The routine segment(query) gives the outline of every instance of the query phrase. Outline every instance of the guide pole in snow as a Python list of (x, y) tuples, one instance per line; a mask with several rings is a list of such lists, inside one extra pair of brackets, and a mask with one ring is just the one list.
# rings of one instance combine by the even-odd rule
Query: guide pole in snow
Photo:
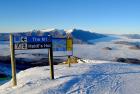
[(12, 76), (13, 86), (16, 86), (17, 85), (16, 74), (16, 68), (15, 57), (15, 53), (13, 41), (13, 36), (14, 35), (10, 34), (10, 46), (11, 60), (11, 64), (12, 72)]
[[(54, 72), (53, 59), (53, 46), (52, 48), (53, 45), (52, 44), (52, 39), (49, 40), (51, 40), (51, 42), (49, 42), (50, 44), (50, 48), (48, 50), (49, 59), (50, 71), (50, 79), (52, 79), (53, 81), (54, 77)], [(51, 36), (49, 36), (50, 38), (51, 38)]]

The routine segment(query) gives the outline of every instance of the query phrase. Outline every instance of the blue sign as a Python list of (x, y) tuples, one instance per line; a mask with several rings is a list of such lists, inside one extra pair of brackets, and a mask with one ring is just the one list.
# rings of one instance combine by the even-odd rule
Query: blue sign
[(39, 49), (50, 48), (51, 47), (51, 43), (52, 39), (51, 36), (14, 36), (13, 42), (14, 44), (14, 49), (16, 50), (20, 50), (35, 49)]
[(51, 40), (51, 36), (14, 36), (14, 43), (42, 43), (51, 42), (52, 38)]
[(66, 51), (67, 50), (66, 45), (67, 44), (66, 41), (67, 43), (66, 38), (57, 38), (55, 39), (56, 38), (52, 39), (53, 49), (53, 51)]

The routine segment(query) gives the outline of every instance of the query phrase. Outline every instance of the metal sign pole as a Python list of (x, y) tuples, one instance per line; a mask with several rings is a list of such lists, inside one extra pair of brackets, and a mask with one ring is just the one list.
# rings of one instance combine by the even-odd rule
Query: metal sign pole
[(71, 60), (69, 55), (68, 57), (68, 64), (70, 68), (71, 66)]
[[(67, 48), (67, 51), (72, 51), (72, 40), (71, 42), (72, 38), (69, 36), (67, 36), (67, 46), (66, 44)], [(72, 56), (68, 55), (68, 66), (71, 67), (71, 57)]]
[(15, 56), (15, 52), (13, 42), (13, 36), (14, 35), (10, 34), (10, 46), (11, 60), (11, 64), (12, 72), (12, 76), (13, 86), (16, 86), (17, 85), (16, 74), (16, 69)]
[(50, 79), (52, 79), (53, 81), (54, 77), (54, 70), (53, 57), (53, 52), (52, 41), (48, 43), (50, 43), (50, 48), (48, 50), (49, 59), (50, 71)]

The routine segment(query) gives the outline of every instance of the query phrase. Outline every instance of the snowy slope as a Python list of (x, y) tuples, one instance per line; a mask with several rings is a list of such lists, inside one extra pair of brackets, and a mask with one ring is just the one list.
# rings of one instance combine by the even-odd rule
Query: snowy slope
[(140, 65), (125, 64), (114, 62), (105, 61), (85, 60), (86, 64), (79, 60), (79, 64), (73, 64), (71, 68), (70, 67), (69, 69), (67, 65), (59, 65), (55, 66), (55, 80), (50, 80), (49, 77), (49, 67), (37, 67), (22, 71), (17, 75), (18, 81), (18, 86), (16, 87), (11, 88), (11, 82), (9, 82), (1, 86), (0, 87), (0, 94), (140, 94)]

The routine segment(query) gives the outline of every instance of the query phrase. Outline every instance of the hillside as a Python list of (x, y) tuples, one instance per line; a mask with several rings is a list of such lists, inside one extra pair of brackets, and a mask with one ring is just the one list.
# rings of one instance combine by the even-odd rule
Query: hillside
[(19, 72), (17, 76), (18, 82), (18, 86), (16, 87), (11, 88), (11, 81), (1, 86), (0, 87), (0, 94), (139, 94), (140, 92), (140, 76), (139, 78), (140, 72), (140, 65), (126, 64), (115, 62), (105, 61), (85, 60), (84, 59), (85, 63), (79, 60), (79, 64), (73, 64), (71, 68), (68, 67), (68, 65), (56, 65), (55, 68), (55, 78), (54, 80), (50, 80), (49, 76), (49, 67), (37, 67), (29, 69)]

